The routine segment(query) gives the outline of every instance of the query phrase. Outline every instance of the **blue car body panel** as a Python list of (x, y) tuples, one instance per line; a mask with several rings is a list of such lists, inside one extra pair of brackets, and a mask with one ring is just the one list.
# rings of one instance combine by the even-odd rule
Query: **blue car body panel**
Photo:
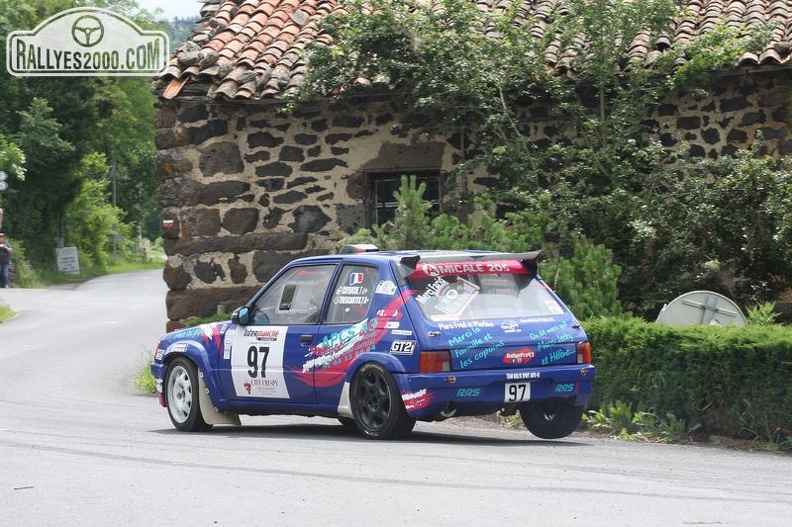
[[(441, 261), (464, 262), (437, 268), (424, 263), (414, 269), (403, 262), (416, 253), (371, 253), (304, 258), (285, 266), (247, 305), (254, 306), (272, 288), (281, 287), (288, 298), (278, 309), (305, 301), (300, 295), (313, 294), (317, 311), (309, 322), (240, 325), (227, 321), (169, 332), (160, 339), (151, 368), (161, 396), (170, 361), (182, 355), (198, 365), (216, 411), (255, 415), (278, 414), (347, 416), (345, 394), (359, 366), (376, 361), (394, 376), (409, 416), (419, 420), (442, 419), (451, 415), (482, 415), (525, 402), (564, 399), (579, 407), (589, 403), (595, 367), (579, 358), (578, 345), (588, 340), (579, 322), (531, 268), (524, 269), (512, 254), (483, 267), (476, 259), (493, 253), (459, 251), (436, 256)], [(486, 300), (484, 281), (491, 291), (499, 291), (525, 274), (542, 297), (541, 314), (513, 310), (508, 306), (495, 306), (503, 312), (484, 319), (458, 317), (475, 302)], [(451, 362), (448, 371), (421, 372), (421, 353), (430, 351), (447, 351)], [(354, 322), (325, 324), (333, 310), (350, 316), (364, 303), (367, 307)], [(314, 275), (330, 284), (325, 290), (299, 290), (299, 283), (313, 283)], [(476, 285), (468, 279), (482, 267), (486, 276)], [(294, 275), (296, 286), (283, 285), (281, 277)], [(427, 315), (431, 303), (434, 315)]]

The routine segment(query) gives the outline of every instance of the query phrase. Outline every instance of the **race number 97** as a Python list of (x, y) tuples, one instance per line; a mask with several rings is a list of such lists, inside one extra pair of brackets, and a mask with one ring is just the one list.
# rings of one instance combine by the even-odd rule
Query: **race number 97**
[(531, 383), (509, 383), (505, 385), (504, 403), (512, 403), (521, 402), (530, 400), (531, 390)]
[(269, 347), (261, 346), (249, 346), (247, 357), (247, 363), (250, 368), (247, 372), (251, 378), (255, 378), (259, 377), (264, 378), (266, 377), (266, 364), (268, 355), (270, 350)]

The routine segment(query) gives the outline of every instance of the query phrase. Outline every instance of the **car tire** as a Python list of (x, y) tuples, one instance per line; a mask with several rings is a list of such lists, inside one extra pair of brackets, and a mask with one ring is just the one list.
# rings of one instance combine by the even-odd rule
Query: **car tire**
[(570, 402), (562, 400), (555, 401), (541, 401), (526, 403), (520, 406), (520, 416), (527, 429), (534, 435), (543, 439), (556, 439), (566, 437), (576, 430), (582, 418), (583, 406), (573, 406)]
[(391, 374), (378, 363), (371, 362), (363, 365), (355, 374), (352, 380), (350, 398), (355, 423), (362, 434), (366, 437), (372, 439), (394, 439), (408, 436), (415, 424), (415, 420), (407, 413), (397, 385)]
[(177, 430), (189, 432), (194, 432), (208, 430), (212, 425), (206, 423), (201, 414), (199, 398), (199, 376), (197, 366), (191, 361), (185, 358), (178, 357), (170, 365), (166, 376), (165, 391), (166, 405), (170, 419)]
[(356, 425), (355, 420), (352, 418), (347, 417), (343, 416), (339, 416), (338, 418), (337, 416), (338, 421), (345, 427), (355, 427)]

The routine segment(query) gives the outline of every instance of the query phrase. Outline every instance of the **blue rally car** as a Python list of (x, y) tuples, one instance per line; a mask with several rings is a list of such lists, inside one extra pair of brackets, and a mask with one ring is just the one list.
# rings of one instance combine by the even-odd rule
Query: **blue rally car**
[(562, 438), (574, 432), (591, 395), (594, 373), (589, 342), (579, 322), (537, 274), (538, 251), (517, 254), (475, 251), (420, 251), (380, 252), (371, 247), (354, 247), (343, 254), (297, 259), (286, 266), (226, 322), (213, 323), (167, 333), (159, 342), (152, 366), (161, 405), (166, 407), (173, 425), (180, 431), (202, 431), (216, 424), (239, 424), (239, 415), (287, 414), (335, 417), (345, 425), (356, 426), (365, 437), (384, 439), (408, 436), (417, 420), (428, 421), (501, 412), (507, 416), (518, 412), (529, 431), (540, 438)]

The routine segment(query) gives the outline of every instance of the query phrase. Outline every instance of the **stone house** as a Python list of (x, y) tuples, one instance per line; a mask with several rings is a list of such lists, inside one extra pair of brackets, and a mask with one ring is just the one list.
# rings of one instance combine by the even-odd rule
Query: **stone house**
[[(202, 17), (191, 39), (176, 51), (168, 67), (155, 83), (157, 93), (156, 137), (162, 211), (162, 233), (168, 258), (164, 275), (168, 287), (167, 306), (171, 329), (192, 316), (208, 316), (241, 305), (286, 262), (296, 257), (332, 252), (341, 239), (363, 227), (382, 222), (393, 213), (392, 195), (402, 174), (416, 174), (428, 184), (428, 196), (440, 203), (443, 198), (442, 176), (465, 159), (458, 137), (430, 138), (417, 142), (391, 131), (399, 111), (386, 95), (337, 103), (319, 101), (299, 108), (288, 116), (279, 113), (283, 95), (299, 86), (305, 71), (304, 50), (308, 42), (328, 38), (317, 31), (316, 21), (340, 8), (338, 0), (203, 0)], [(773, 156), (792, 154), (789, 123), (792, 115), (792, 7), (787, 0), (689, 0), (690, 18), (680, 22), (665, 46), (696, 35), (722, 18), (734, 24), (757, 20), (776, 23), (774, 39), (760, 55), (743, 55), (733, 71), (720, 76), (709, 100), (684, 97), (663, 102), (651, 116), (663, 144), (672, 147), (683, 140), (691, 144), (694, 154), (716, 156), (747, 147), (760, 129)], [(537, 143), (549, 143), (558, 140), (543, 108), (528, 108), (532, 136)], [(539, 21), (559, 0), (525, 0), (526, 15)], [(472, 191), (492, 183), (481, 173), (456, 183), (461, 190)], [(661, 47), (636, 40), (632, 52), (651, 58)], [(561, 68), (558, 57), (548, 57), (549, 66)], [(477, 1), (483, 9), (498, 2)]]

